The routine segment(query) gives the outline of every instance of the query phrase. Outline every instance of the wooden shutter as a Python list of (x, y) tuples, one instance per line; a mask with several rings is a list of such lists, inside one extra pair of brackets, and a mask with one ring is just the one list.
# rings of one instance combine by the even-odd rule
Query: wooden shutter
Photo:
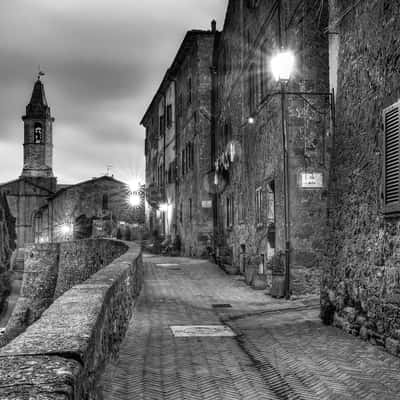
[(384, 187), (385, 209), (385, 213), (389, 214), (393, 213), (400, 212), (400, 123), (399, 118), (400, 102), (398, 102), (383, 111), (385, 137), (385, 183)]

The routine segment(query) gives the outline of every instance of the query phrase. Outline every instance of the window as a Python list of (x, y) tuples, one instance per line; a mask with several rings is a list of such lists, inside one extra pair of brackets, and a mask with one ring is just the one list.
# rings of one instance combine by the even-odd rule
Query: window
[(255, 113), (257, 105), (257, 83), (256, 68), (254, 64), (250, 67), (249, 71), (248, 82), (248, 103), (250, 115)]
[(192, 102), (192, 80), (190, 77), (188, 80), (188, 104), (191, 104)]
[(104, 211), (108, 210), (109, 206), (109, 198), (108, 194), (103, 194), (102, 199), (102, 210)]
[(181, 156), (182, 170), (182, 176), (184, 176), (186, 171), (185, 170), (186, 166), (186, 162), (185, 157), (186, 157), (185, 150), (186, 149), (182, 150)]
[(400, 102), (399, 101), (383, 111), (384, 125), (385, 148), (384, 193), (385, 214), (400, 213), (400, 180), (399, 178), (400, 166)]
[(233, 195), (229, 195), (226, 199), (226, 225), (228, 228), (233, 226), (234, 222), (234, 208)]
[(164, 115), (160, 115), (162, 116), (159, 116), (159, 136), (163, 136), (165, 129), (165, 119)]
[(170, 128), (172, 125), (172, 105), (170, 104), (168, 104), (166, 110), (166, 123), (168, 128)]
[(257, 225), (262, 224), (262, 208), (263, 194), (262, 187), (258, 187), (256, 190), (256, 223)]
[(268, 90), (268, 72), (267, 57), (267, 53), (266, 46), (264, 46), (262, 51), (260, 52), (259, 61), (260, 81), (260, 92), (262, 97), (266, 95)]
[(267, 199), (267, 217), (268, 223), (274, 223), (275, 221), (275, 198), (274, 185), (274, 181), (268, 182), (266, 195)]
[(189, 219), (191, 223), (192, 221), (192, 215), (193, 217), (192, 210), (192, 200), (190, 197), (189, 202)]
[(34, 128), (34, 143), (38, 144), (43, 142), (43, 138), (42, 125), (41, 123), (35, 123)]
[(183, 223), (183, 203), (181, 203), (180, 206), (180, 221), (182, 225)]
[(191, 168), (194, 168), (194, 143), (191, 143)]

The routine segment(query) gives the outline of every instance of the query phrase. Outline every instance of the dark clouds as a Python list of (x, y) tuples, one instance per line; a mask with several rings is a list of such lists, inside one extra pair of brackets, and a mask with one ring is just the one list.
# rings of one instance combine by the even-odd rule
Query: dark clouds
[(20, 174), (22, 167), (23, 124), (20, 118), (23, 114), (31, 93), (38, 64), (47, 72), (44, 80), (48, 102), (56, 119), (54, 126), (54, 171), (60, 182), (74, 182), (103, 174), (108, 164), (112, 164), (115, 175), (121, 179), (128, 179), (131, 174), (144, 176), (143, 144), (144, 131), (139, 122), (188, 29), (209, 29), (211, 19), (217, 19), (219, 28), (222, 24), (227, 0), (115, 0), (111, 1), (81, 0), (56, 1), (52, 0), (14, 0), (0, 2), (0, 118), (3, 128), (0, 134), (0, 182), (15, 178)]

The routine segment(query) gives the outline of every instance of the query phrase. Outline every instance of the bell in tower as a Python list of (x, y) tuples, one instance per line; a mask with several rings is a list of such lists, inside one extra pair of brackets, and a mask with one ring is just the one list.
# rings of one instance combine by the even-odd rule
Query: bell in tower
[(52, 124), (55, 119), (51, 117), (50, 108), (47, 103), (43, 83), (41, 80), (42, 72), (39, 72), (37, 79), (35, 83), (30, 101), (26, 108), (26, 115), (22, 117), (24, 124), (24, 162), (23, 166), (22, 177), (53, 177), (52, 164), (53, 141), (52, 136)]

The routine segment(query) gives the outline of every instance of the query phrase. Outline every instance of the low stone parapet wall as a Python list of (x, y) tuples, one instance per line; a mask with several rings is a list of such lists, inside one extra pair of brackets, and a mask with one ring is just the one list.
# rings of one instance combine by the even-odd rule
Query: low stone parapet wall
[(143, 282), (143, 264), (139, 246), (131, 245), (127, 252), (80, 284), (75, 286), (56, 299), (37, 321), (30, 326), (20, 335), (0, 350), (0, 399), (98, 399), (96, 391), (97, 380), (109, 359), (117, 354), (120, 343), (124, 336)]
[(23, 280), (20, 294), (3, 336), (0, 340), (0, 348), (16, 337), (40, 317), (45, 310), (52, 304), (54, 300), (76, 284), (83, 282), (96, 272), (127, 251), (128, 247), (124, 242), (115, 240), (97, 238), (67, 242), (35, 244), (26, 249), (25, 256)]

